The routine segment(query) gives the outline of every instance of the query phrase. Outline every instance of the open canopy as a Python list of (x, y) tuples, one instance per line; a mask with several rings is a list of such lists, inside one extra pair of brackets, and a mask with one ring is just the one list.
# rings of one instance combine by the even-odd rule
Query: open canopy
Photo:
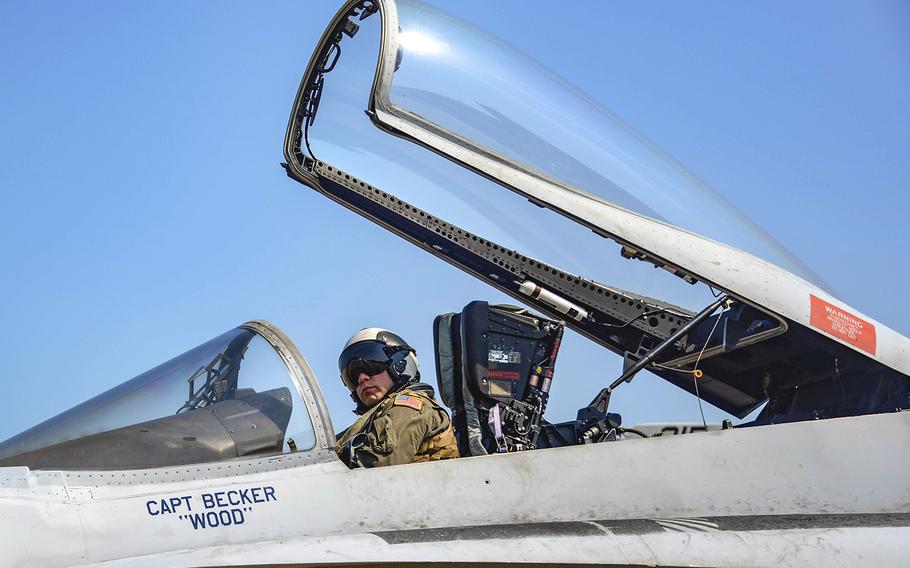
[[(781, 405), (790, 404), (799, 385), (893, 370), (908, 373), (910, 341), (847, 306), (826, 292), (812, 272), (725, 200), (623, 122), (551, 72), (489, 35), (434, 8), (409, 0), (353, 0), (344, 5), (328, 27), (309, 64), (292, 111), (285, 146), (288, 174), (433, 254), (549, 316), (566, 319), (568, 327), (633, 361), (670, 337), (713, 300), (711, 293), (727, 293), (732, 301), (725, 313), (707, 318), (657, 358), (649, 370), (693, 393), (697, 389), (686, 373), (703, 370), (699, 396), (740, 418), (769, 398)], [(656, 284), (652, 264), (698, 286)], [(438, 164), (438, 155), (466, 168), (457, 172)], [(621, 244), (622, 257), (600, 236)]]
[[(383, 46), (382, 72), (372, 99), (377, 123), (413, 137), (437, 151), (492, 174), (525, 193), (562, 195), (590, 207), (617, 206), (700, 234), (759, 256), (808, 280), (819, 282), (807, 267), (711, 188), (602, 106), (546, 68), (486, 32), (430, 6), (410, 0), (395, 1), (398, 33), (389, 33)], [(609, 54), (597, 57), (579, 53), (580, 58), (590, 58), (591, 73), (609, 64)], [(386, 73), (394, 54), (394, 73)], [(393, 17), (390, 2), (387, 19)], [(541, 187), (527, 187), (529, 181)]]

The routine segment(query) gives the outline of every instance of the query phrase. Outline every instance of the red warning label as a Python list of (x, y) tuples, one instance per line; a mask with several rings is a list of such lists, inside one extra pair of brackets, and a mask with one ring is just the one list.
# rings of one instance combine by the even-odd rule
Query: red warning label
[(860, 349), (875, 356), (876, 350), (876, 331), (874, 325), (811, 294), (810, 295), (810, 325), (855, 346)]
[(515, 371), (494, 370), (490, 369), (488, 374), (491, 379), (506, 379), (512, 381), (516, 381), (520, 380), (520, 376), (519, 372)]

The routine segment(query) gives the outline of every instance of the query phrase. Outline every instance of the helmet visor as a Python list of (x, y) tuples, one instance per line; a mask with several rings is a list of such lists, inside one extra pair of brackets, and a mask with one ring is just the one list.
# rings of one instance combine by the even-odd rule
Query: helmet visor
[(378, 341), (362, 341), (349, 346), (342, 352), (338, 362), (340, 372), (342, 379), (349, 390), (355, 391), (360, 374), (364, 373), (371, 377), (388, 370), (391, 362), (387, 347)]

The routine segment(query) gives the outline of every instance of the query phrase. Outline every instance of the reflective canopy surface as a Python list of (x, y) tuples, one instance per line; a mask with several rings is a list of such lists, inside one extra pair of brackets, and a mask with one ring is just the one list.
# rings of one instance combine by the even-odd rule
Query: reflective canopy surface
[(215, 461), (245, 456), (309, 449), (316, 445), (313, 426), (305, 405), (300, 399), (293, 376), (272, 345), (250, 329), (238, 327), (109, 390), (0, 444), (0, 465), (27, 465), (35, 469), (123, 469)]
[[(716, 192), (601, 105), (548, 69), (493, 36), (442, 11), (413, 0), (401, 0), (396, 3), (399, 27), (397, 65), (388, 95), (393, 113), (424, 129), (453, 135), (477, 153), (492, 156), (505, 165), (558, 183), (563, 191), (588, 194), (610, 203), (742, 249), (819, 285), (818, 278), (801, 262)], [(589, 58), (592, 74), (609, 65), (611, 53)]]
[[(694, 308), (702, 307), (711, 296), (704, 290), (684, 285), (667, 292), (667, 280), (676, 285), (675, 279), (647, 264), (623, 259), (617, 249), (587, 229), (547, 210), (531, 205), (525, 198), (505, 190), (501, 186), (426, 149), (378, 129), (364, 112), (368, 105), (382, 39), (382, 23), (378, 14), (358, 21), (359, 29), (354, 38), (341, 38), (341, 55), (325, 79), (315, 119), (307, 132), (308, 144), (315, 157), (392, 194), (425, 211), (486, 239), (583, 276), (639, 293), (658, 296), (671, 302)], [(353, 272), (386, 274), (390, 268), (384, 266), (380, 250), (371, 266), (352, 266)], [(399, 73), (404, 73), (407, 64), (415, 65), (415, 56), (403, 51)]]

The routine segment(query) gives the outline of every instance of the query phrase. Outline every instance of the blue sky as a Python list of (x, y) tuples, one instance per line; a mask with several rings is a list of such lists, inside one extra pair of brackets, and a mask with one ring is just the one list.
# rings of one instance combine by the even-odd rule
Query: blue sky
[[(0, 427), (1, 440), (249, 319), (270, 319), (294, 339), (319, 376), (337, 428), (348, 424), (350, 403), (334, 369), (338, 351), (352, 331), (371, 324), (395, 328), (416, 345), (431, 375), (432, 317), (480, 298), (500, 299), (479, 283), (289, 180), (279, 166), (288, 111), (311, 51), (337, 6), (336, 2), (135, 4), (5, 2), (0, 9), (0, 231), (2, 342), (0, 373), (9, 404)], [(611, 3), (592, 9), (589, 2), (544, 9), (528, 3), (460, 1), (447, 9), (495, 34), (550, 67), (636, 127), (766, 229), (820, 275), (850, 305), (902, 333), (910, 333), (910, 309), (903, 295), (908, 279), (906, 218), (910, 205), (910, 8), (905, 2)], [(564, 367), (566, 386), (554, 391), (553, 419), (566, 419), (621, 368), (617, 358), (568, 343), (560, 361), (574, 355), (582, 360)], [(644, 376), (613, 399), (628, 422), (698, 419), (695, 400)], [(364, 271), (378, 251), (388, 266), (409, 266), (405, 277)]]

